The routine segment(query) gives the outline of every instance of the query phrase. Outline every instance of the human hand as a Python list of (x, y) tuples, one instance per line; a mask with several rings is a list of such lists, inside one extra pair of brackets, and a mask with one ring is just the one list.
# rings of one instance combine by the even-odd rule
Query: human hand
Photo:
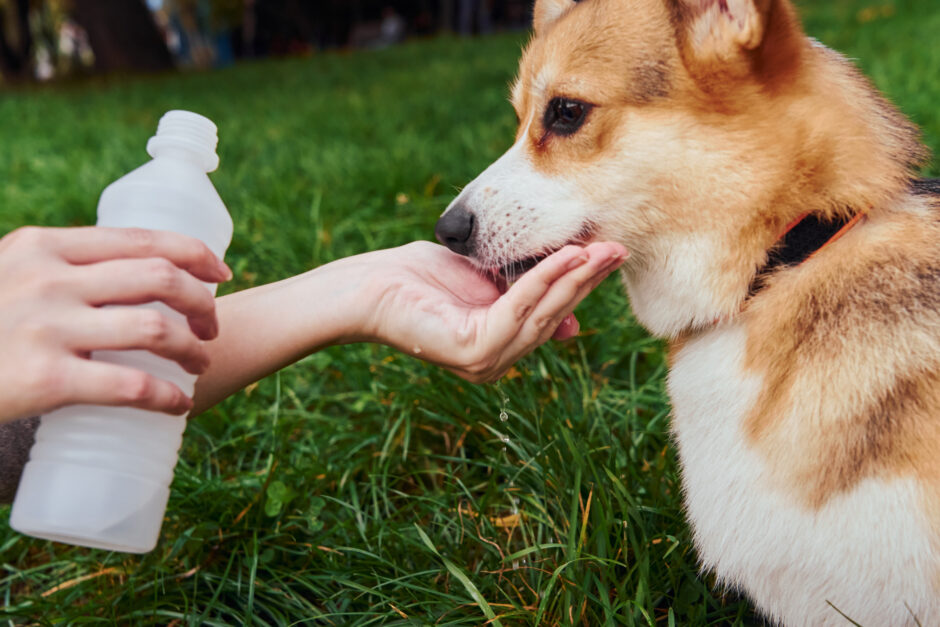
[(368, 338), (390, 345), (406, 353), (442, 366), (472, 382), (494, 381), (503, 375), (513, 363), (552, 337), (563, 339), (576, 335), (580, 326), (571, 312), (577, 304), (626, 259), (628, 253), (623, 246), (610, 242), (566, 247), (545, 259), (502, 294), (498, 285), (475, 269), (468, 259), (430, 242), (415, 242), (406, 246), (370, 254), (376, 266), (372, 288), (382, 294), (365, 325)]
[[(138, 370), (90, 360), (90, 351), (143, 349), (172, 360), (191, 373), (201, 373), (208, 366), (208, 355), (200, 340), (210, 340), (218, 334), (214, 298), (200, 281), (216, 283), (231, 278), (231, 271), (197, 240), (170, 232), (92, 227), (76, 228), (47, 228), (23, 227), (0, 239), (0, 347), (0, 422), (47, 412), (69, 404), (123, 405), (181, 415), (191, 408), (191, 400), (175, 385)], [(188, 324), (174, 320), (152, 309), (102, 306), (109, 305), (135, 305), (159, 300), (186, 317)]]

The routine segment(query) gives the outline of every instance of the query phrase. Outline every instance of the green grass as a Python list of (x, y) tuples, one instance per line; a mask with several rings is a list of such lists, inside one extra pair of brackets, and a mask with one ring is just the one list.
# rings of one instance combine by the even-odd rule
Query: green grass
[[(638, 624), (689, 625), (757, 624), (747, 603), (713, 588), (709, 577), (700, 577), (681, 510), (675, 456), (668, 442), (663, 347), (638, 328), (615, 281), (610, 280), (579, 309), (585, 333), (577, 340), (540, 349), (498, 386), (475, 386), (379, 346), (340, 347), (312, 356), (190, 422), (160, 544), (143, 558), (75, 548), (22, 538), (0, 523), (0, 616), (17, 623), (420, 625)], [(269, 282), (345, 255), (430, 237), (434, 221), (456, 191), (510, 145), (515, 122), (505, 94), (524, 37), (519, 33), (469, 41), (433, 39), (378, 53), (326, 54), (304, 59), (262, 61), (212, 73), (121, 79), (19, 90), (0, 94), (0, 233), (27, 224), (91, 224), (97, 196), (107, 183), (145, 160), (143, 148), (163, 110), (180, 107), (206, 113), (220, 124), (222, 167), (213, 177), (237, 224), (229, 259), (237, 275), (227, 291)], [(940, 11), (931, 0), (896, 2), (870, 22), (858, 20), (866, 1), (804, 2), (809, 32), (848, 54), (920, 125), (933, 148), (940, 146), (940, 48), (930, 43), (940, 29)]]

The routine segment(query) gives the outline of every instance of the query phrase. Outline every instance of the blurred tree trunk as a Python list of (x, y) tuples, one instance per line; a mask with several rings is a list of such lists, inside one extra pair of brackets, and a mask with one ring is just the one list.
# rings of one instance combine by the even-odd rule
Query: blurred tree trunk
[(439, 27), (443, 30), (447, 32), (453, 31), (454, 27), (454, 18), (455, 0), (439, 0), (439, 10), (440, 20)]
[(175, 66), (164, 39), (143, 0), (72, 0), (72, 17), (87, 32), (90, 45), (94, 53), (96, 70), (104, 71), (126, 70), (157, 71), (171, 69)]
[(15, 2), (0, 5), (0, 73), (9, 80), (27, 79), (31, 77), (33, 40), (29, 24), (29, 0), (15, 0)]

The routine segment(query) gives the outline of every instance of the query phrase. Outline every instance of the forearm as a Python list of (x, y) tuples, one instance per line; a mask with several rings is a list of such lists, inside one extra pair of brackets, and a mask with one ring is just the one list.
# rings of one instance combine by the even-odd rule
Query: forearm
[[(516, 360), (553, 336), (574, 308), (600, 281), (621, 264), (627, 253), (621, 245), (597, 242), (586, 247), (569, 246), (550, 256), (501, 295), (498, 285), (479, 271), (467, 259), (429, 242), (415, 242), (398, 248), (376, 251), (339, 260), (297, 277), (219, 298), (215, 307), (220, 331), (218, 338), (207, 344), (211, 364), (196, 384), (193, 414), (204, 410), (251, 383), (326, 346), (357, 341), (376, 341), (449, 369), (473, 382), (494, 380)], [(578, 331), (574, 318), (558, 337), (569, 337)]]
[(248, 385), (326, 346), (363, 340), (358, 334), (366, 317), (374, 294), (366, 284), (368, 255), (339, 260), (289, 279), (217, 298), (216, 309), (220, 332), (216, 339), (206, 344), (210, 357), (210, 367), (199, 378), (195, 389), (193, 415), (200, 413)]

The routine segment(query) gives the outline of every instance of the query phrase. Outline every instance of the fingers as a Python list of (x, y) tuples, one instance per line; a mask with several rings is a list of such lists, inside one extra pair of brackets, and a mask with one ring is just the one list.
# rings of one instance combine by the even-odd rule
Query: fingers
[(91, 306), (112, 305), (132, 305), (160, 301), (188, 318), (191, 330), (201, 339), (210, 340), (216, 338), (218, 331), (214, 298), (201, 282), (165, 258), (147, 259), (126, 259), (106, 261), (83, 266), (73, 282), (82, 292), (82, 296)]
[(138, 370), (122, 366), (101, 362), (75, 358), (64, 364), (65, 374), (60, 394), (60, 405), (81, 404), (89, 404), (115, 406), (126, 406), (178, 415), (184, 414), (192, 408), (192, 401), (175, 385)]
[(534, 308), (548, 292), (554, 283), (568, 272), (585, 264), (589, 259), (585, 250), (576, 246), (566, 246), (544, 260), (524, 275), (500, 298), (492, 305), (485, 332), (487, 342), (495, 346), (499, 346), (512, 340), (519, 333), (520, 327), (532, 314)]
[(213, 283), (228, 281), (231, 277), (231, 270), (211, 252), (207, 246), (197, 239), (172, 232), (129, 228), (80, 227), (64, 229), (36, 229), (42, 232), (37, 237), (47, 237), (65, 260), (71, 263), (81, 265), (121, 258), (147, 258), (162, 257), (201, 280)]
[(584, 248), (567, 247), (544, 260), (515, 283), (487, 312), (485, 331), (476, 336), (474, 351), (475, 355), (465, 367), (451, 367), (459, 375), (473, 382), (494, 381), (513, 363), (553, 336), (563, 339), (577, 335), (579, 323), (572, 313), (575, 306), (606, 277), (622, 264), (628, 253), (622, 245), (607, 242), (592, 244)]
[(506, 367), (556, 334), (563, 340), (578, 333), (579, 325), (571, 312), (604, 278), (621, 265), (628, 253), (621, 245), (610, 243), (591, 244), (582, 251), (588, 257), (588, 261), (563, 274), (548, 286), (541, 298), (532, 304), (530, 311), (503, 353)]
[(584, 250), (590, 257), (590, 261), (556, 281), (536, 305), (517, 337), (516, 341), (529, 350), (546, 341), (555, 333), (564, 318), (605, 278), (623, 262), (626, 252), (623, 248), (612, 244), (594, 244)]
[[(179, 414), (187, 411), (193, 405), (179, 387), (139, 370), (86, 358), (96, 350), (144, 350), (177, 363), (192, 375), (206, 371), (209, 355), (200, 338), (216, 337), (217, 329), (213, 298), (202, 282), (218, 282), (230, 278), (231, 272), (199, 240), (171, 233), (125, 229), (88, 228), (58, 229), (32, 227), (19, 229), (0, 238), (0, 314), (0, 340), (8, 359), (0, 361), (0, 373), (9, 384), (0, 417), (32, 415), (57, 407), (78, 403), (128, 406)], [(112, 306), (137, 304), (154, 301), (153, 307)]]
[(90, 309), (80, 314), (70, 327), (67, 343), (72, 350), (79, 354), (86, 353), (96, 350), (145, 350), (174, 361), (191, 374), (200, 374), (206, 370), (209, 364), (209, 354), (205, 347), (184, 323), (152, 308), (117, 308)]

